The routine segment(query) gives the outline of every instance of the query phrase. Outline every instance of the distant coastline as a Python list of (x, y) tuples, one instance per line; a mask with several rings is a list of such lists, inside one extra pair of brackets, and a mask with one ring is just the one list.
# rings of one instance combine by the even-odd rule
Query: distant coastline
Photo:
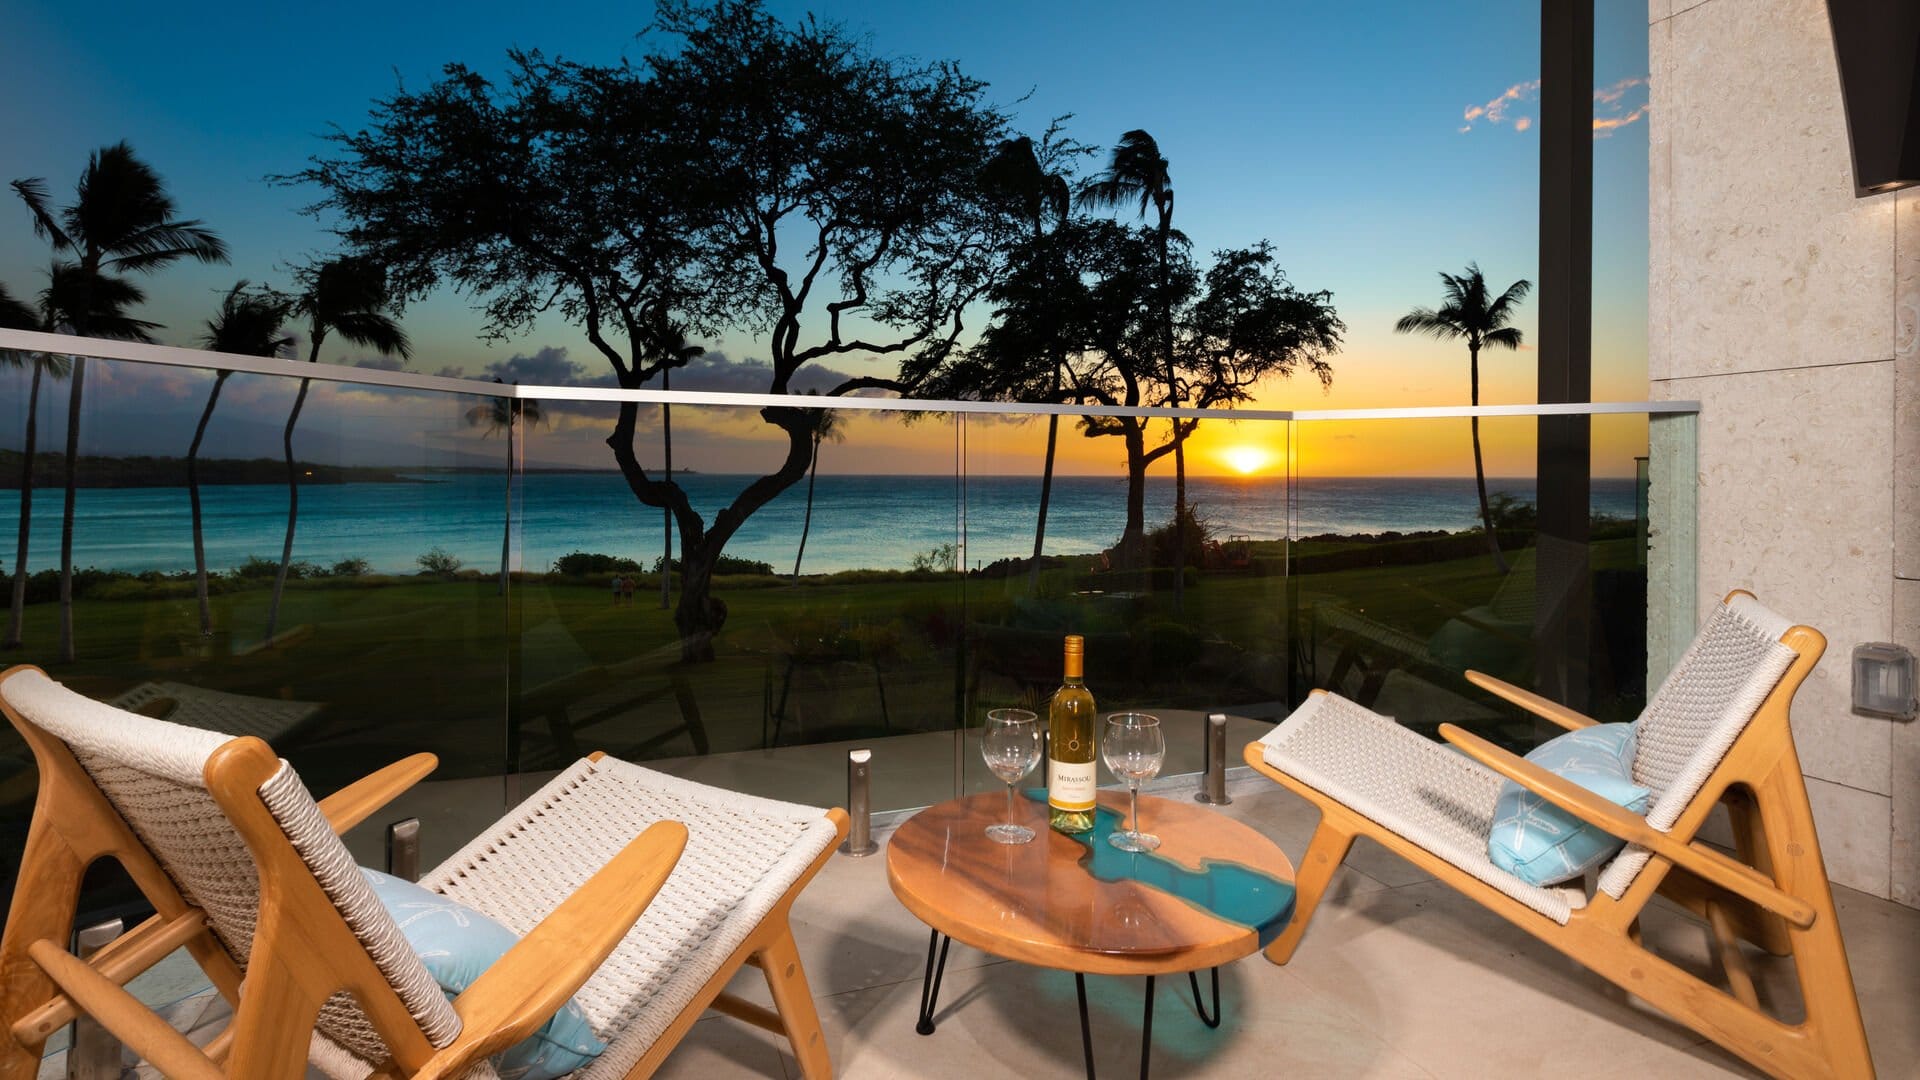
[[(146, 456), (79, 456), (76, 486), (83, 488), (178, 488), (187, 484), (187, 463), (184, 457)], [(281, 458), (203, 458), (198, 461), (199, 483), (203, 486), (285, 484), (286, 464)], [(302, 485), (332, 485), (354, 483), (431, 483), (421, 475), (425, 470), (296, 462)], [(34, 459), (33, 484), (38, 491), (64, 486), (65, 454), (39, 451)], [(0, 450), (0, 490), (18, 491), (23, 456), (19, 451)]]

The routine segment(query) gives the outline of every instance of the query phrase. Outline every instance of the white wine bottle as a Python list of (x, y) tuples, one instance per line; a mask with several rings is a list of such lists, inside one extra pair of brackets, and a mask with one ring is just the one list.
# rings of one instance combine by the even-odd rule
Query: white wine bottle
[(1095, 743), (1095, 701), (1084, 683), (1084, 639), (1077, 634), (1065, 637), (1063, 683), (1053, 694), (1048, 706), (1049, 724), (1048, 795), (1050, 828), (1066, 834), (1083, 834), (1092, 831), (1095, 819), (1096, 760)]

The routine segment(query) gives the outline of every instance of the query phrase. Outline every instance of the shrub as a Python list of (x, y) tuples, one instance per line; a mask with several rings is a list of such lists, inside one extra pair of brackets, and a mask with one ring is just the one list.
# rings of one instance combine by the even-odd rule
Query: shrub
[[(770, 576), (774, 574), (774, 569), (770, 563), (723, 554), (718, 557), (713, 569), (714, 575), (757, 575)], [(651, 570), (657, 574), (667, 567), (676, 572), (681, 569), (680, 561), (675, 559), (669, 565), (663, 557), (656, 557)], [(637, 563), (632, 569), (639, 570)]]
[(1198, 567), (1204, 565), (1204, 551), (1213, 533), (1210, 522), (1200, 516), (1198, 505), (1190, 502), (1185, 506), (1185, 559), (1176, 559), (1175, 521), (1171, 515), (1166, 524), (1148, 534), (1147, 540), (1153, 567), (1168, 567), (1179, 565)]
[[(243, 581), (272, 580), (277, 576), (279, 569), (278, 559), (265, 558), (255, 555), (249, 555), (244, 562), (230, 571), (234, 577)], [(287, 575), (290, 581), (320, 576), (323, 571), (316, 564), (302, 560), (289, 563)]]
[(371, 572), (371, 566), (367, 559), (357, 557), (351, 557), (334, 563), (329, 571), (330, 576), (343, 577), (357, 577), (366, 575)]
[(461, 569), (462, 561), (437, 545), (418, 557), (416, 561), (424, 573), (447, 577), (451, 577)]
[(605, 554), (574, 551), (557, 559), (553, 565), (554, 572), (567, 576), (581, 577), (590, 575), (610, 573), (637, 573), (642, 571), (642, 566), (633, 559)]
[(928, 551), (916, 554), (912, 557), (911, 564), (913, 570), (920, 572), (956, 572), (960, 571), (958, 546), (953, 541), (937, 545)]

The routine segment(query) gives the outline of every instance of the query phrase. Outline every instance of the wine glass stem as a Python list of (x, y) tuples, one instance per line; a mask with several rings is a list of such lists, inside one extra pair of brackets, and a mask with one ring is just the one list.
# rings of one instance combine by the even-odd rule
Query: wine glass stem
[(1007, 822), (1009, 826), (1014, 825), (1014, 782), (1010, 781), (1007, 784)]
[(1130, 833), (1135, 837), (1139, 836), (1137, 813), (1137, 805), (1138, 785), (1137, 781), (1129, 783), (1130, 805)]

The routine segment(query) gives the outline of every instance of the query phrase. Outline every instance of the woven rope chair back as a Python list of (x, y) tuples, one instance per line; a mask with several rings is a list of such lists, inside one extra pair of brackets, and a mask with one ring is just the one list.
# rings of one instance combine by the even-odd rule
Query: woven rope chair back
[[(1636, 722), (1635, 782), (1652, 791), (1647, 823), (1660, 830), (1670, 830), (1736, 741), (1798, 654), (1780, 640), (1793, 623), (1742, 593), (1717, 606)], [(1649, 859), (1646, 850), (1631, 844), (1602, 871), (1599, 884), (1609, 894), (1619, 897)]]
[[(63, 742), (174, 883), (184, 900), (204, 911), (215, 934), (244, 972), (251, 957), (260, 903), (260, 884), (252, 853), (206, 786), (204, 775), (209, 757), (233, 737), (137, 715), (75, 694), (38, 671), (17, 673), (0, 686), (9, 706), (34, 725)], [(459, 1033), (459, 1020), (374, 894), (293, 769), (282, 760), (280, 771), (261, 789), (262, 799), (336, 906), (435, 1046), (445, 1046)], [(352, 997), (340, 992), (326, 1004), (317, 1023), (322, 1033), (375, 1062), (388, 1056), (383, 1042)]]

